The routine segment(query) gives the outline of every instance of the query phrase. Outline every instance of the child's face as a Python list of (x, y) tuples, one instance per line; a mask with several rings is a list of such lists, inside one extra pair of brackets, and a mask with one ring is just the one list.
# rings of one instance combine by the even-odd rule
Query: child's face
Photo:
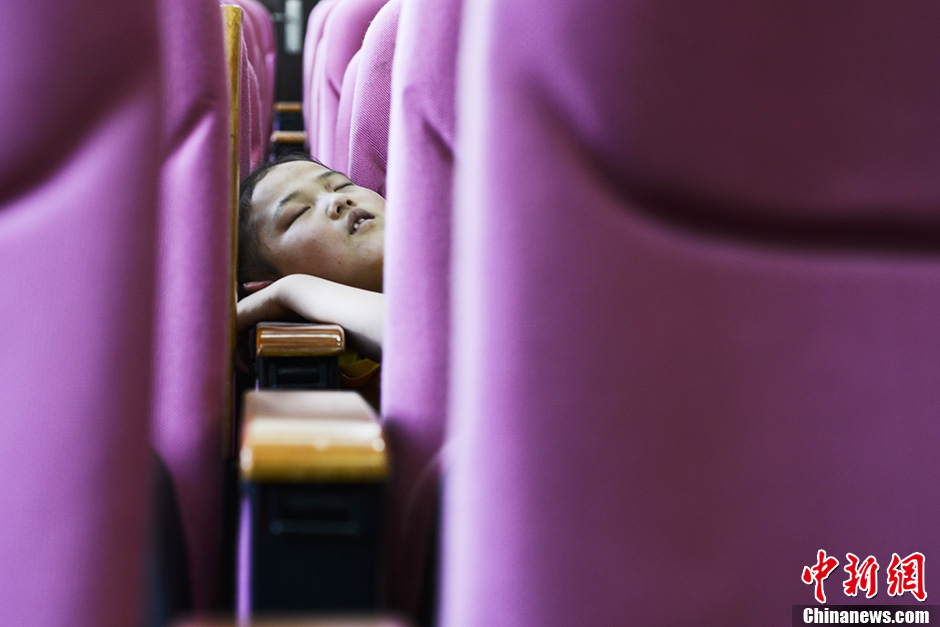
[(252, 197), (261, 252), (282, 275), (298, 273), (309, 274), (360, 288), (381, 291), (384, 254), (384, 199), (375, 192), (352, 184), (346, 176), (313, 162), (295, 161), (274, 166), (256, 185)]

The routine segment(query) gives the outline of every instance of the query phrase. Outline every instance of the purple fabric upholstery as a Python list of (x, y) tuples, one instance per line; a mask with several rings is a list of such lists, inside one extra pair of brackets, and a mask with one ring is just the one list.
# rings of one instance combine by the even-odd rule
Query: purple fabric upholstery
[[(387, 306), (383, 371), (383, 412), (395, 461), (386, 539), (389, 597), (392, 606), (413, 615), (418, 609), (439, 485), (437, 457), (442, 444), (448, 394), (450, 256), (454, 130), (454, 91), (460, 3), (452, 0), (405, 0), (401, 9), (392, 80), (392, 100), (388, 171), (388, 210), (385, 279)], [(399, 9), (390, 2), (386, 32), (394, 33), (392, 17)]]
[[(813, 604), (813, 589), (799, 579), (821, 548), (841, 561), (826, 585), (830, 603), (858, 603), (841, 592), (845, 554), (874, 555), (885, 569), (892, 553), (938, 555), (940, 403), (940, 264), (937, 260), (940, 189), (940, 49), (935, 40), (940, 8), (933, 2), (908, 2), (903, 12), (880, 2), (815, 3), (811, 8), (784, 3), (655, 1), (572, 3), (483, 0), (467, 4), (462, 42), (454, 286), (453, 461), (446, 489), (443, 626), (469, 625), (788, 624), (792, 604)], [(883, 569), (876, 603), (899, 602), (885, 595)]]
[[(384, 196), (387, 162), (392, 70), (401, 4), (401, 0), (390, 0), (376, 15), (363, 40), (361, 51), (360, 68), (356, 75), (349, 129), (349, 146), (347, 150), (348, 174), (359, 185), (375, 190)], [(446, 100), (450, 92), (445, 91), (442, 97)]]
[(316, 58), (326, 18), (338, 0), (320, 0), (312, 9), (308, 18), (304, 42), (302, 62), (303, 99), (302, 110), (308, 145), (312, 146), (316, 145), (316, 134), (317, 126), (316, 121), (312, 116), (313, 104), (312, 80)]
[(248, 99), (249, 113), (249, 120), (240, 120), (240, 128), (243, 137), (248, 137), (251, 158), (249, 171), (256, 169), (267, 157), (269, 134), (264, 132), (264, 110), (262, 90), (263, 79), (258, 76), (255, 69), (255, 65), (251, 63), (249, 54), (249, 62), (247, 66), (243, 66), (242, 70), (247, 80), (242, 85), (244, 97)]
[(267, 158), (270, 133), (270, 119), (266, 118), (268, 109), (273, 113), (273, 94), (268, 94), (266, 87), (267, 81), (265, 59), (256, 34), (255, 18), (244, 8), (238, 0), (222, 0), (222, 4), (237, 6), (243, 9), (242, 16), (242, 43), (239, 126), (240, 160), (240, 178), (244, 178)]
[(241, 7), (243, 11), (243, 36), (245, 41), (250, 63), (259, 81), (259, 91), (266, 94), (268, 83), (266, 61), (260, 33), (260, 25), (255, 14), (248, 7), (249, 3), (242, 0), (231, 0), (228, 4)]
[(338, 107), (333, 167), (340, 172), (347, 173), (349, 166), (349, 148), (350, 130), (356, 81), (362, 48), (354, 54), (348, 65), (344, 75)]
[(311, 114), (311, 124), (315, 123), (317, 127), (315, 144), (308, 138), (312, 155), (326, 165), (332, 167), (336, 132), (337, 111), (344, 74), (349, 62), (362, 45), (363, 38), (370, 22), (386, 0), (343, 0), (334, 6), (325, 20), (324, 29), (315, 60), (311, 88), (312, 107)]
[(0, 404), (0, 493), (0, 623), (7, 625), (61, 627), (138, 624), (140, 619), (144, 543), (151, 459), (148, 449), (152, 325), (160, 111), (159, 47), (155, 2), (15, 0), (5, 3), (0, 28), (0, 140), (0, 274), (5, 288), (0, 303)]
[(272, 129), (273, 113), (276, 85), (276, 63), (277, 45), (272, 17), (265, 5), (258, 0), (238, 0), (239, 4), (250, 17), (254, 27), (256, 44), (260, 53), (260, 59), (254, 64), (260, 80), (262, 73), (265, 78), (261, 86), (264, 121), (262, 129), (266, 137), (270, 135)]
[(170, 469), (179, 499), (186, 536), (195, 606), (200, 610), (209, 609), (218, 581), (219, 537), (221, 498), (221, 447), (226, 395), (231, 393), (227, 384), (230, 244), (229, 119), (222, 25), (219, 4), (211, 0), (160, 0), (160, 23), (163, 31), (165, 100), (163, 166), (160, 191), (159, 264), (153, 440), (155, 448)]
[(235, 611), (238, 622), (247, 623), (251, 618), (252, 555), (251, 551), (252, 521), (250, 501), (246, 495), (242, 495), (240, 502), (237, 543), (236, 573)]

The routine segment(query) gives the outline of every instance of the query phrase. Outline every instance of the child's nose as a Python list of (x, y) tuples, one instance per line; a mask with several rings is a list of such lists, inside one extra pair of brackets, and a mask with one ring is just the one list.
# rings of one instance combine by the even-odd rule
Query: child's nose
[(355, 207), (355, 202), (344, 194), (340, 194), (333, 194), (328, 207), (328, 216), (333, 219), (337, 219), (341, 218), (345, 210)]

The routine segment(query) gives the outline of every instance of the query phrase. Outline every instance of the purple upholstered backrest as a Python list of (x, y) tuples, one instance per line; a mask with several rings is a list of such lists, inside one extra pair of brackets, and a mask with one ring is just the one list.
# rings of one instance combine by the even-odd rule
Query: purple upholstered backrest
[(13, 0), (5, 2), (0, 32), (0, 202), (0, 274), (4, 287), (0, 305), (0, 485), (0, 621), (3, 625), (85, 627), (138, 624), (141, 616), (142, 569), (151, 459), (148, 449), (152, 325), (160, 111), (159, 52), (155, 2)]
[(396, 470), (391, 488), (387, 542), (389, 598), (393, 606), (412, 614), (417, 608), (425, 571), (439, 482), (437, 459), (442, 444), (448, 396), (450, 246), (451, 234), (453, 149), (455, 128), (454, 93), (460, 2), (453, 0), (404, 0), (401, 10), (392, 81), (388, 168), (388, 211), (385, 277), (387, 311), (383, 368), (383, 413), (390, 437)]
[(221, 454), (223, 414), (230, 391), (227, 383), (231, 246), (231, 225), (229, 145), (229, 108), (221, 15), (218, 3), (212, 0), (160, 0), (160, 23), (163, 30), (165, 99), (163, 169), (160, 182), (159, 289), (156, 330), (156, 359), (153, 437), (155, 449), (167, 464), (177, 491), (184, 526), (196, 609), (208, 609), (217, 581), (221, 495)]
[[(360, 67), (356, 77), (349, 127), (349, 143), (347, 151), (348, 175), (359, 185), (375, 190), (384, 195), (388, 154), (388, 144), (392, 70), (401, 4), (401, 0), (390, 0), (376, 15), (364, 37), (361, 50)], [(441, 96), (446, 100), (447, 92)]]
[(273, 21), (270, 12), (260, 0), (238, 0), (239, 5), (243, 8), (253, 23), (257, 45), (261, 55), (260, 62), (255, 63), (259, 76), (263, 73), (265, 80), (262, 85), (262, 103), (264, 107), (264, 121), (263, 130), (267, 136), (271, 131), (276, 84), (276, 64), (277, 44)]
[(347, 173), (349, 166), (349, 147), (350, 131), (356, 82), (362, 49), (359, 49), (350, 61), (344, 74), (340, 97), (338, 105), (333, 167), (340, 172)]
[(317, 123), (312, 113), (313, 109), (313, 98), (312, 83), (317, 53), (322, 36), (326, 18), (333, 7), (340, 0), (320, 0), (313, 8), (309, 14), (304, 41), (302, 60), (302, 96), (303, 100), (302, 110), (308, 145), (315, 146), (317, 138)]
[(940, 50), (936, 38), (940, 9), (935, 2), (908, 2), (902, 12), (881, 2), (832, 3), (643, 1), (568, 3), (484, 0), (467, 3), (462, 44), (455, 256), (454, 461), (447, 485), (444, 626), (462, 625), (789, 624), (792, 604), (814, 604), (812, 587), (800, 579), (822, 548), (841, 564), (825, 586), (830, 603), (863, 603), (842, 593), (847, 552), (880, 561), (878, 602), (916, 602), (886, 596), (886, 572), (892, 553), (940, 555), (939, 517), (940, 307)]
[[(264, 131), (264, 110), (262, 86), (264, 79), (258, 75), (255, 64), (251, 62), (251, 56), (249, 52), (247, 66), (243, 57), (242, 73), (246, 80), (242, 81), (242, 97), (247, 98), (249, 109), (249, 118), (240, 120), (241, 137), (250, 137), (249, 141), (251, 158), (249, 171), (256, 169), (267, 157), (269, 133)], [(249, 40), (245, 40), (246, 48)]]
[(229, 4), (241, 7), (243, 11), (243, 34), (250, 63), (259, 82), (258, 88), (263, 98), (268, 90), (268, 80), (265, 53), (262, 42), (261, 27), (257, 17), (248, 7), (249, 3), (242, 0), (232, 0)]
[(221, 0), (222, 4), (237, 6), (242, 8), (242, 51), (240, 67), (239, 124), (240, 179), (246, 176), (267, 158), (271, 123), (268, 113), (273, 113), (273, 93), (268, 93), (267, 89), (266, 62), (256, 34), (255, 18), (241, 6), (239, 0)]
[(362, 45), (363, 37), (370, 22), (386, 0), (342, 0), (331, 9), (325, 19), (324, 30), (314, 62), (313, 75), (310, 86), (311, 110), (311, 124), (317, 124), (316, 143), (311, 142), (308, 135), (311, 154), (329, 167), (334, 154), (337, 112), (344, 74), (349, 62)]

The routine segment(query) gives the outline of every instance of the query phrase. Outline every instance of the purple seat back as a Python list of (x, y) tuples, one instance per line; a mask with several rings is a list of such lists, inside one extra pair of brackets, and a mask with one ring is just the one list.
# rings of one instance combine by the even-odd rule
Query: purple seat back
[(361, 50), (360, 68), (356, 75), (349, 126), (349, 144), (347, 149), (348, 175), (358, 184), (385, 194), (391, 94), (391, 78), (401, 4), (401, 0), (391, 0), (379, 10), (364, 37)]
[(163, 30), (165, 100), (163, 165), (160, 187), (159, 267), (153, 436), (154, 447), (170, 470), (178, 496), (186, 538), (195, 607), (204, 611), (210, 608), (218, 582), (219, 535), (221, 500), (221, 443), (228, 395), (228, 325), (230, 301), (231, 225), (229, 145), (229, 105), (222, 26), (219, 3), (209, 0), (160, 0), (160, 23)]
[(453, 460), (446, 492), (443, 625), (513, 625), (787, 624), (794, 604), (813, 604), (813, 588), (799, 576), (823, 548), (841, 563), (825, 586), (830, 603), (863, 603), (841, 591), (847, 552), (880, 560), (878, 603), (915, 601), (885, 595), (885, 573), (892, 553), (938, 555), (938, 456), (940, 389), (940, 265), (936, 256), (940, 193), (940, 55), (935, 32), (940, 10), (934, 2), (909, 2), (903, 12), (878, 2), (816, 3), (809, 9), (782, 2), (702, 4), (682, 1), (573, 4), (486, 0), (467, 4), (461, 67), (454, 293)]
[(242, 54), (240, 72), (239, 142), (240, 146), (240, 178), (244, 178), (267, 158), (271, 124), (268, 111), (273, 115), (273, 94), (267, 94), (267, 81), (265, 60), (256, 32), (255, 18), (241, 5), (240, 0), (222, 0), (222, 4), (242, 7)]
[(323, 34), (314, 61), (311, 83), (311, 124), (317, 124), (315, 144), (308, 138), (312, 155), (326, 165), (332, 167), (336, 132), (337, 113), (343, 78), (349, 62), (362, 45), (363, 38), (370, 22), (386, 0), (342, 0), (331, 9), (325, 19)]
[(347, 173), (349, 166), (349, 150), (350, 128), (352, 118), (353, 104), (357, 77), (362, 48), (353, 55), (344, 74), (337, 114), (336, 143), (334, 147), (334, 156), (333, 167), (340, 172)]
[(264, 107), (265, 122), (263, 129), (266, 135), (270, 134), (272, 126), (276, 86), (276, 66), (277, 44), (272, 16), (265, 5), (258, 0), (238, 0), (239, 4), (250, 17), (254, 27), (256, 42), (260, 52), (260, 61), (254, 65), (263, 67), (263, 72), (258, 71), (259, 77), (263, 73), (265, 79), (262, 85), (262, 103)]
[(138, 624), (141, 617), (142, 570), (151, 458), (148, 448), (155, 247), (160, 109), (159, 50), (155, 2), (14, 0), (5, 4), (0, 33), (0, 77), (0, 147), (0, 273), (5, 287), (0, 303), (0, 399), (0, 490), (4, 499), (0, 514), (0, 620), (3, 625), (83, 627)]
[[(448, 394), (452, 187), (455, 131), (454, 96), (460, 2), (452, 0), (403, 0), (392, 75), (391, 122), (388, 140), (388, 210), (385, 276), (387, 311), (383, 368), (383, 415), (388, 431), (396, 468), (391, 487), (387, 541), (389, 598), (393, 607), (413, 615), (419, 606), (439, 486), (438, 456), (443, 440)], [(369, 121), (362, 117), (360, 129)]]
[(249, 172), (257, 168), (267, 157), (270, 132), (264, 132), (264, 108), (262, 87), (264, 79), (259, 76), (249, 54), (248, 59), (248, 64), (244, 65), (245, 59), (243, 59), (242, 71), (246, 80), (242, 83), (243, 97), (247, 98), (249, 109), (249, 119), (240, 121), (240, 127), (243, 137), (249, 137), (249, 145), (251, 158)]
[(315, 73), (314, 68), (317, 64), (316, 58), (319, 50), (326, 18), (338, 0), (320, 0), (313, 8), (309, 14), (304, 41), (302, 63), (302, 111), (308, 146), (315, 146), (317, 137), (317, 120), (313, 116), (314, 108), (313, 77)]

